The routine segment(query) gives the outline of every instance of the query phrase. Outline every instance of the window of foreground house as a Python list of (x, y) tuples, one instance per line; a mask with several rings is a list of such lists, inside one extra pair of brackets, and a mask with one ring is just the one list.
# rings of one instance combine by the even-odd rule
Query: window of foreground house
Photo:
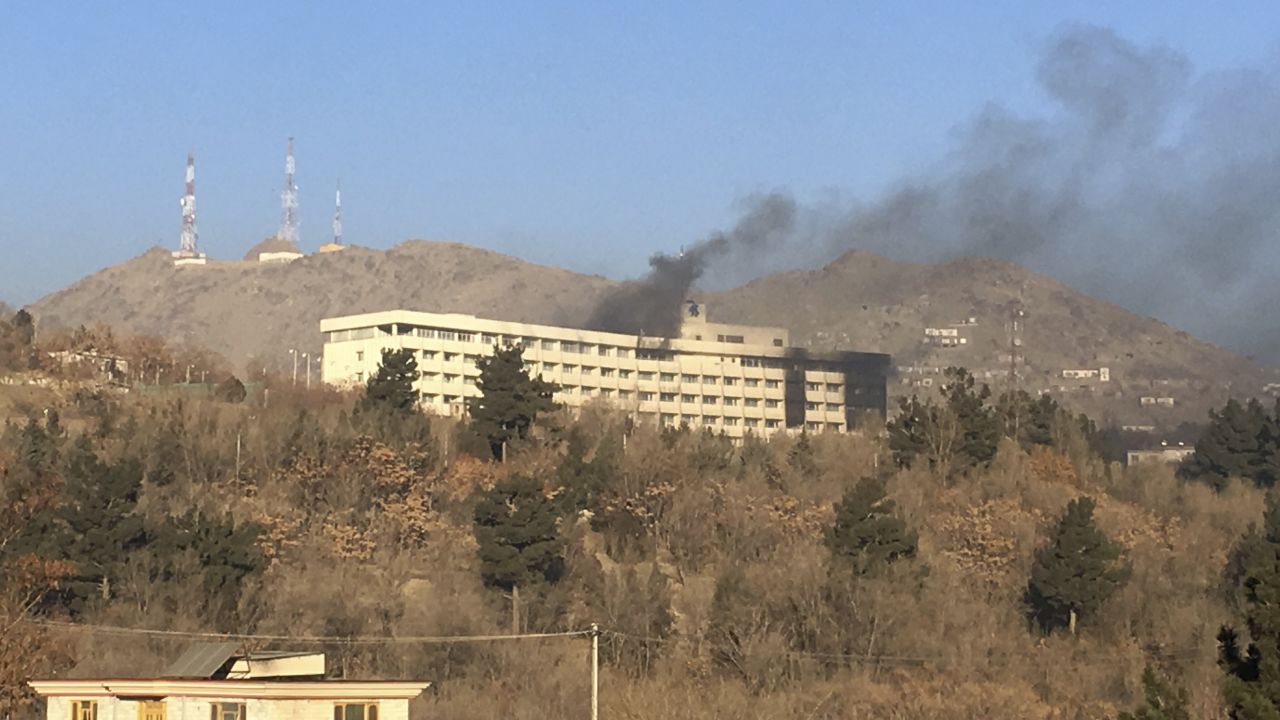
[(166, 715), (164, 700), (158, 701), (140, 701), (138, 704), (138, 720), (165, 720)]
[(245, 720), (246, 716), (246, 703), (216, 703), (211, 703), (211, 709), (210, 720)]
[(378, 720), (378, 706), (374, 703), (337, 703), (334, 707), (334, 720)]
[(72, 720), (97, 720), (97, 701), (73, 701), (71, 716)]

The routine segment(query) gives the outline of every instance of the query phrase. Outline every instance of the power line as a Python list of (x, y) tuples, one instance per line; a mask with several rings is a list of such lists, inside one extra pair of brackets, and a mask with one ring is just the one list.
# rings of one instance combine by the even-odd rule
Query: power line
[[(782, 656), (806, 657), (818, 659), (838, 659), (862, 662), (895, 663), (918, 665), (925, 663), (935, 658), (900, 656), (872, 656), (841, 653), (827, 653), (786, 649), (744, 652), (741, 648), (731, 646), (706, 643), (699, 643), (700, 647), (727, 652), (733, 652), (743, 657)], [(654, 638), (607, 630), (601, 630), (603, 635), (649, 643), (666, 644), (674, 642), (674, 638)]]
[[(872, 655), (840, 653), (828, 653), (785, 649), (744, 651), (737, 647), (700, 642), (699, 647), (726, 652), (731, 652), (745, 658), (758, 657), (798, 657), (835, 660), (845, 660), (854, 662), (909, 666), (921, 666), (938, 663), (940, 659), (936, 656)], [(1188, 646), (1180, 648), (1142, 650), (1142, 655), (1160, 659), (1171, 660), (1197, 657), (1205, 651), (1203, 647)], [(656, 644), (669, 644), (677, 642), (678, 638), (655, 638), (608, 630), (601, 630), (601, 635)], [(1088, 661), (1092, 664), (1127, 664), (1132, 661), (1128, 658), (1099, 658)], [(1005, 658), (1013, 658), (1017, 653), (1008, 653)]]
[[(596, 630), (589, 629), (549, 633), (431, 636), (308, 636), (165, 630), (47, 620), (26, 619), (24, 623), (56, 629), (103, 635), (145, 637), (158, 639), (189, 640), (230, 640), (324, 644), (386, 645), (399, 644), (457, 644), (580, 637), (602, 636), (648, 643), (668, 645), (678, 642), (679, 638), (657, 638), (604, 629)], [(922, 666), (938, 662), (938, 657), (833, 653), (784, 649), (773, 650), (757, 649), (745, 651), (741, 648), (703, 642), (699, 647), (735, 654), (741, 657), (794, 657), (906, 666)], [(1169, 660), (1199, 656), (1205, 649), (1197, 646), (1143, 651), (1144, 655)], [(1131, 661), (1125, 658), (1100, 658), (1089, 661), (1094, 664), (1124, 664)]]
[(452, 644), (591, 636), (592, 629), (549, 633), (529, 633), (512, 635), (398, 636), (309, 636), (164, 630), (78, 623), (60, 621), (27, 619), (26, 623), (39, 626), (107, 635), (126, 636), (141, 636), (165, 639), (208, 639), (241, 640), (329, 644)]

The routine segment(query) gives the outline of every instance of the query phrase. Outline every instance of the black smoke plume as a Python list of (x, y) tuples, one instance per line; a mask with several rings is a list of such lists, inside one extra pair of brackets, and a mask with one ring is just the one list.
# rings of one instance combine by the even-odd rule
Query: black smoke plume
[[(1036, 79), (1054, 109), (1040, 117), (1024, 117), (992, 104), (957, 129), (952, 151), (927, 175), (901, 182), (875, 202), (786, 210), (787, 199), (771, 195), (768, 212), (788, 218), (788, 232), (770, 234), (759, 251), (722, 258), (697, 256), (692, 278), (705, 268), (712, 284), (739, 282), (762, 272), (821, 264), (855, 247), (902, 259), (936, 261), (971, 255), (1005, 258), (1056, 277), (1080, 289), (1269, 362), (1280, 362), (1280, 287), (1274, 270), (1280, 263), (1280, 67), (1275, 59), (1255, 67), (1196, 74), (1184, 54), (1163, 46), (1140, 47), (1101, 27), (1065, 28), (1046, 44), (1036, 66)], [(661, 280), (665, 269), (655, 265), (654, 275)]]
[(1080, 289), (1247, 352), (1276, 357), (1277, 322), (1256, 309), (1280, 298), (1269, 266), (1274, 266), (1280, 223), (1280, 93), (1275, 68), (1213, 73), (1195, 79), (1185, 56), (1165, 47), (1140, 48), (1099, 27), (1066, 30), (1048, 45), (1037, 67), (1036, 77), (1059, 111), (1048, 119), (1023, 119), (997, 107), (985, 109), (963, 132), (950, 167), (938, 177), (906, 187), (864, 211), (853, 213), (831, 241), (926, 259), (978, 254), (1010, 259), (1055, 276)]
[(650, 271), (643, 280), (626, 283), (604, 298), (594, 311), (588, 323), (590, 329), (670, 338), (678, 335), (684, 303), (692, 287), (710, 264), (739, 255), (747, 255), (782, 241), (792, 232), (796, 205), (788, 198), (775, 194), (756, 199), (749, 210), (728, 233), (718, 232), (676, 256), (657, 254), (650, 258)]

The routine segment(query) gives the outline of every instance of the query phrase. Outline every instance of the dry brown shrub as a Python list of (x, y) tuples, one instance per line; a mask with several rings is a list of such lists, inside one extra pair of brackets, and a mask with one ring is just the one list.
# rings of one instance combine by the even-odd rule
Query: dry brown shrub
[(1066, 454), (1060, 453), (1048, 447), (1036, 447), (1031, 451), (1027, 460), (1027, 467), (1030, 474), (1037, 481), (1051, 484), (1064, 485), (1071, 487), (1079, 487), (1081, 483), (1075, 467), (1071, 460)]
[(359, 528), (335, 520), (326, 523), (323, 527), (323, 533), (327, 543), (326, 550), (331, 557), (342, 560), (348, 560), (367, 561), (372, 557), (377, 544), (371, 534)]
[(305, 519), (295, 514), (285, 515), (272, 515), (261, 511), (254, 519), (264, 528), (258, 539), (257, 545), (270, 567), (276, 565), (290, 552), (301, 545)]
[(955, 493), (951, 493), (951, 502), (943, 499), (938, 518), (932, 523), (940, 556), (949, 560), (967, 577), (994, 588), (1008, 584), (1012, 572), (1018, 569), (1037, 528), (1045, 522), (1043, 514), (1034, 509), (1024, 509), (1016, 499), (987, 500), (974, 505), (962, 505), (955, 501)]
[(477, 459), (466, 454), (455, 459), (446, 471), (440, 481), (441, 491), (450, 502), (462, 502), (480, 490), (490, 490), (505, 473), (500, 464)]

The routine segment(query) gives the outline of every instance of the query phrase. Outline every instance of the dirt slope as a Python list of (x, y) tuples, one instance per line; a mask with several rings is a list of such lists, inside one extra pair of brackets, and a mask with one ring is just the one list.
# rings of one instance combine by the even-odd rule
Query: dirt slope
[(212, 262), (205, 266), (173, 267), (167, 252), (156, 248), (130, 261), (93, 274), (37, 302), (32, 309), (44, 324), (54, 326), (106, 323), (123, 332), (157, 335), (176, 340), (188, 338), (228, 357), (238, 367), (251, 357), (283, 359), (290, 347), (317, 352), (320, 348), (319, 321), (322, 317), (402, 307), (432, 311), (463, 312), (522, 321), (571, 324), (581, 323), (598, 294), (612, 283), (602, 278), (578, 275), (561, 269), (534, 265), (504, 255), (459, 244), (410, 241), (386, 251), (352, 247), (341, 252), (312, 255), (287, 264), (263, 264), (252, 262)]

